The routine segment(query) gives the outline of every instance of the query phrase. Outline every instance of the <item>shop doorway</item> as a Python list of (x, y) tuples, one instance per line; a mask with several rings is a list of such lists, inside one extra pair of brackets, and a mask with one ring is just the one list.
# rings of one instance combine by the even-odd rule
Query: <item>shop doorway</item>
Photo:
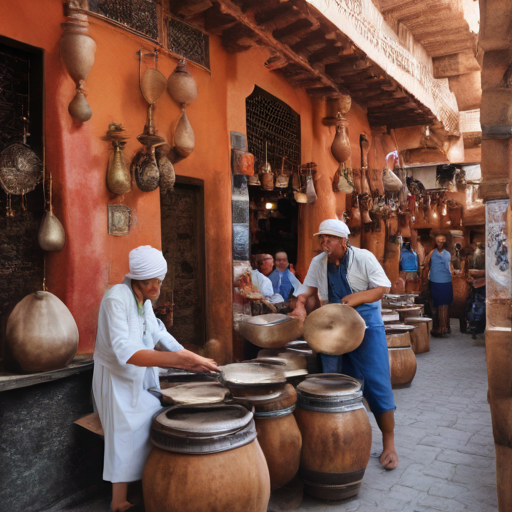
[(164, 321), (169, 332), (184, 346), (191, 349), (204, 346), (206, 339), (206, 318), (205, 297), (206, 293), (205, 272), (204, 195), (204, 184), (202, 180), (177, 176), (174, 191), (160, 194), (161, 210), (162, 252), (168, 264), (168, 273), (162, 286), (161, 295), (157, 305), (157, 316)]
[[(268, 253), (274, 255), (278, 251), (285, 251), (288, 255), (289, 262), (295, 264), (297, 256), (298, 208), (291, 186), (291, 175), (300, 171), (301, 155), (300, 116), (288, 105), (269, 93), (256, 86), (253, 92), (246, 100), (247, 137), (248, 149), (255, 157), (255, 173), (259, 173), (264, 166), (270, 166), (272, 186), (268, 187), (269, 180), (267, 176), (267, 186), (257, 185), (249, 186), (250, 224), (250, 241), (251, 261), (258, 253)], [(276, 178), (279, 174), (288, 176), (289, 181), (279, 189)], [(264, 177), (260, 173), (260, 181)]]

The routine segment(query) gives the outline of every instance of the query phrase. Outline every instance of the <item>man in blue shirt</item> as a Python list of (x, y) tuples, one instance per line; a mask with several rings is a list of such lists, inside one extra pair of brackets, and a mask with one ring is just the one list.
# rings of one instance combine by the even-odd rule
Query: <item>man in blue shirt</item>
[(272, 282), (274, 293), (278, 293), (283, 297), (285, 301), (288, 301), (293, 292), (296, 292), (301, 284), (300, 282), (290, 270), (287, 253), (282, 251), (276, 253), (275, 258), (275, 263), (276, 269), (271, 272), (268, 277)]

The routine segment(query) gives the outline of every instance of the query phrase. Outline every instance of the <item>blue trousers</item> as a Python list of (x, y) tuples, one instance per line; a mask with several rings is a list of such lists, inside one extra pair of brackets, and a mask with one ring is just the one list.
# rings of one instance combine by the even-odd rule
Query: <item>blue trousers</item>
[(364, 339), (359, 347), (352, 352), (339, 356), (321, 354), (323, 373), (341, 373), (363, 381), (363, 395), (366, 399), (373, 413), (378, 415), (396, 408), (391, 385), (388, 350), (384, 325), (366, 328)]

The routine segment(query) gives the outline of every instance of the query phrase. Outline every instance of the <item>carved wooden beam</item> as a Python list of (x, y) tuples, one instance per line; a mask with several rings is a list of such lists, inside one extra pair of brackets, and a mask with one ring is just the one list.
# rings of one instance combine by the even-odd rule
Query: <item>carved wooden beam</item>
[[(239, 21), (239, 24), (243, 25), (247, 31), (244, 37), (250, 36), (258, 39), (261, 43), (269, 48), (277, 54), (280, 54), (287, 59), (290, 63), (294, 63), (307, 70), (311, 75), (319, 80), (323, 86), (332, 88), (336, 92), (347, 92), (339, 87), (335, 82), (312, 67), (310, 63), (298, 55), (287, 46), (282, 44), (269, 33), (264, 27), (260, 27), (255, 21), (254, 17), (249, 13), (245, 14), (232, 0), (223, 0), (219, 7), (222, 13), (231, 15)], [(224, 44), (232, 48), (240, 44), (236, 41), (243, 32), (233, 30), (239, 25), (235, 25), (223, 33), (222, 39)]]
[(169, 3), (170, 9), (173, 14), (180, 15), (186, 17), (192, 17), (205, 11), (210, 8), (213, 4), (213, 0), (170, 0)]

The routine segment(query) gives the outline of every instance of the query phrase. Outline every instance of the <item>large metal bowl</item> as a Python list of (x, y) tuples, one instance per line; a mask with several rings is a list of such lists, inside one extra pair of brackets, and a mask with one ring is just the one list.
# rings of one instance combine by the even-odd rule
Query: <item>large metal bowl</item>
[(280, 348), (285, 346), (289, 342), (297, 339), (302, 333), (302, 322), (300, 319), (281, 314), (267, 314), (248, 318), (240, 322), (239, 327), (239, 331), (242, 336), (253, 344), (263, 348)]

